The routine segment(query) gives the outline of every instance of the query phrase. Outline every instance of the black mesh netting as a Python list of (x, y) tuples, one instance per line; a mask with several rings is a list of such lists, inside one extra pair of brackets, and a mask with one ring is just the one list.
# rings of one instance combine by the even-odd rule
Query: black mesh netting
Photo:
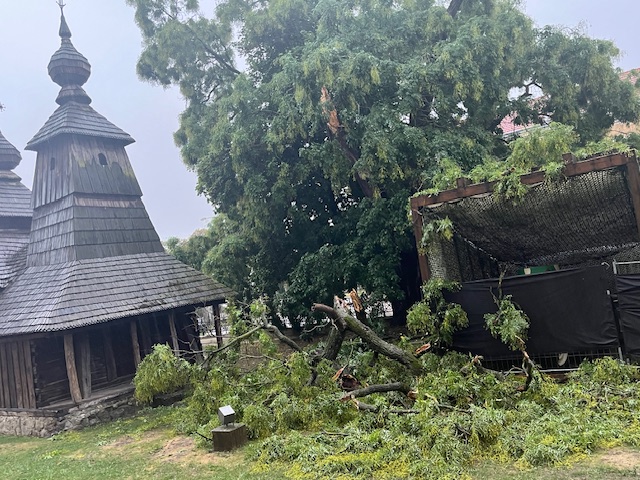
[(453, 242), (442, 241), (429, 247), (427, 254), (433, 276), (462, 281), (492, 277), (500, 269), (513, 273), (517, 267), (538, 265), (583, 266), (633, 256), (640, 247), (640, 240), (630, 194), (623, 168), (592, 172), (570, 178), (562, 182), (547, 182), (531, 187), (523, 199), (515, 204), (508, 200), (497, 199), (491, 194), (465, 198), (458, 201), (422, 208), (424, 223), (435, 219), (450, 217), (457, 235)]

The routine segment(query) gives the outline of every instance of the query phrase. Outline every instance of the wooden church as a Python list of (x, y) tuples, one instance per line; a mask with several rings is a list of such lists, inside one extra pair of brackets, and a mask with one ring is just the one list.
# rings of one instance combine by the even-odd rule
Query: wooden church
[(138, 364), (156, 343), (169, 343), (175, 350), (192, 351), (199, 349), (198, 329), (193, 317), (194, 308), (220, 304), (232, 293), (229, 289), (166, 254), (141, 200), (142, 193), (125, 150), (134, 140), (91, 107), (91, 100), (83, 88), (90, 75), (90, 63), (72, 45), (70, 32), (63, 14), (60, 28), (61, 46), (50, 60), (48, 74), (61, 89), (56, 101), (59, 106), (25, 148), (37, 152), (33, 192), (28, 190), (13, 171), (20, 161), (20, 154), (0, 133), (0, 409), (45, 409), (98, 397), (102, 391), (129, 384)]

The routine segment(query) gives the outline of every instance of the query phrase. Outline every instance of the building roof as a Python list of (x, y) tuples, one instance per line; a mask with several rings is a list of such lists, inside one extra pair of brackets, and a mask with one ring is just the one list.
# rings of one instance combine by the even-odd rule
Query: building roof
[(14, 277), (23, 269), (26, 261), (27, 250), (27, 246), (29, 238), (29, 230), (0, 230), (0, 289), (6, 288)]
[(18, 166), (21, 160), (21, 156), (19, 152), (2, 134), (0, 131), (0, 169), (6, 170), (10, 170)]
[(19, 176), (11, 170), (20, 164), (21, 158), (19, 151), (0, 133), (0, 290), (6, 287), (17, 273), (24, 267), (32, 215), (31, 200), (31, 192), (22, 184)]
[(233, 294), (231, 290), (165, 253), (156, 253), (85, 260), (53, 265), (29, 267), (2, 293), (0, 304), (0, 336), (15, 335), (40, 332), (53, 332), (86, 326), (123, 318), (188, 306), (202, 306), (222, 301)]
[(72, 134), (111, 139), (121, 141), (125, 146), (136, 141), (131, 136), (98, 113), (89, 105), (71, 101), (60, 106), (51, 116), (44, 125), (28, 143), (25, 149), (30, 150), (37, 150), (38, 146), (62, 134)]

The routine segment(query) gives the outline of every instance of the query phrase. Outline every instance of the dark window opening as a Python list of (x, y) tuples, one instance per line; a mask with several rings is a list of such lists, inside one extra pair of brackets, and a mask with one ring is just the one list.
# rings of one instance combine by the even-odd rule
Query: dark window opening
[(98, 156), (98, 158), (100, 165), (105, 166), (109, 165), (108, 164), (106, 156), (102, 153), (101, 152)]
[(50, 162), (50, 170), (54, 170), (56, 166), (56, 161), (55, 157), (51, 157)]

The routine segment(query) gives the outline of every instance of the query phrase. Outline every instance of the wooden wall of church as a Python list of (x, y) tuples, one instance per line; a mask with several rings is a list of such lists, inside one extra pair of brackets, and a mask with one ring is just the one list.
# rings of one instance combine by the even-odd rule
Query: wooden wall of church
[(37, 407), (41, 408), (59, 401), (71, 399), (65, 361), (64, 344), (62, 336), (53, 336), (53, 337), (34, 340), (34, 365), (35, 386), (37, 402)]
[(0, 408), (32, 409), (36, 408), (36, 396), (33, 377), (31, 342), (27, 341), (15, 341), (17, 342), (0, 343)]

